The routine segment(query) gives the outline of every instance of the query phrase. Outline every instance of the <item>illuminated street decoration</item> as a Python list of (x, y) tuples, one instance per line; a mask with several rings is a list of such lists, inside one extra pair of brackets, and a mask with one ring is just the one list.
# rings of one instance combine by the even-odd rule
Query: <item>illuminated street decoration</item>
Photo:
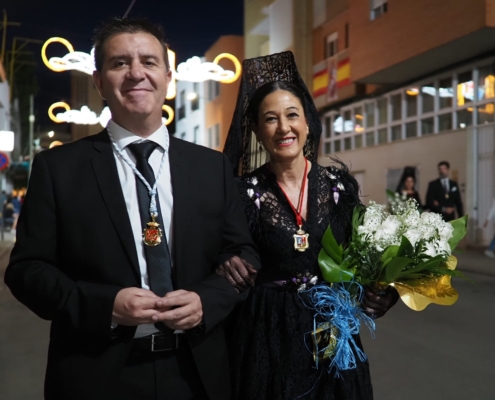
[[(111, 117), (111, 113), (108, 107), (104, 108), (99, 116), (94, 112), (90, 110), (88, 106), (84, 106), (79, 110), (70, 108), (68, 104), (64, 102), (58, 102), (51, 105), (48, 111), (48, 114), (51, 120), (57, 123), (73, 123), (83, 125), (94, 125), (100, 123), (101, 127), (106, 127)], [(169, 105), (163, 105), (161, 109), (167, 113), (167, 118), (162, 118), (164, 125), (169, 125), (172, 121), (174, 117), (174, 111)], [(62, 108), (66, 111), (55, 114), (54, 110), (58, 108)]]
[[(166, 99), (171, 99), (175, 97), (175, 80), (179, 80), (197, 82), (202, 82), (208, 80), (215, 80), (224, 83), (233, 83), (239, 78), (241, 71), (241, 64), (235, 56), (229, 53), (223, 53), (217, 56), (213, 62), (201, 62), (200, 57), (193, 57), (182, 63), (177, 66), (177, 70), (175, 70), (175, 53), (169, 49), (168, 54), (171, 68), (173, 76), (171, 84), (171, 90)], [(95, 69), (94, 62), (94, 47), (90, 53), (76, 52), (70, 42), (63, 38), (54, 37), (47, 40), (42, 47), (42, 57), (43, 61), (47, 67), (56, 72), (75, 70), (91, 75)], [(49, 59), (46, 55), (46, 48), (52, 43), (61, 43), (66, 47), (69, 53), (62, 57), (53, 57)], [(218, 63), (223, 59), (229, 59), (234, 65), (234, 71), (224, 70)]]

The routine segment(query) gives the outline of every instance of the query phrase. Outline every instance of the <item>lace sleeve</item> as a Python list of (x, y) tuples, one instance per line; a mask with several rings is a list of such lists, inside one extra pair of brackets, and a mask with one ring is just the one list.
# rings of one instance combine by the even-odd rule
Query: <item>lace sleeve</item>
[(250, 231), (253, 235), (259, 225), (259, 221), (260, 195), (259, 189), (256, 184), (255, 178), (243, 176), (244, 177), (237, 178), (236, 181), (238, 188), (242, 200), (248, 223)]
[(340, 160), (332, 157), (332, 161), (336, 164), (325, 168), (326, 174), (330, 181), (331, 196), (335, 205), (331, 214), (331, 224), (339, 226), (344, 235), (344, 242), (348, 241), (352, 234), (352, 217), (355, 207), (362, 205), (359, 195), (359, 186), (356, 180), (352, 175), (348, 167)]

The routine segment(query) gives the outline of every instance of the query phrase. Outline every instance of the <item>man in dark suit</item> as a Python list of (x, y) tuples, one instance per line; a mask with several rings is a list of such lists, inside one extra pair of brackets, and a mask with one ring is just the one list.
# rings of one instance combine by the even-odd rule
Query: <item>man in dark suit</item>
[(457, 217), (463, 217), (463, 206), (459, 187), (457, 183), (449, 178), (450, 164), (446, 161), (441, 161), (438, 165), (439, 179), (430, 182), (428, 188), (426, 199), (427, 206), (432, 212), (441, 213), (445, 221), (450, 221), (456, 219), (455, 212), (457, 209)]
[(226, 279), (215, 273), (216, 267), (227, 260), (240, 258), (259, 269), (259, 259), (250, 236), (242, 206), (227, 158), (220, 153), (170, 137), (162, 121), (162, 107), (171, 77), (171, 73), (161, 29), (144, 20), (112, 19), (96, 33), (94, 82), (111, 109), (112, 118), (105, 130), (96, 135), (38, 154), (34, 161), (28, 192), (18, 223), (17, 239), (4, 279), (15, 297), (43, 319), (52, 320), (45, 385), (45, 398), (58, 400), (159, 399), (181, 400), (193, 399), (230, 400), (228, 354), (222, 321), (247, 294), (235, 290)]

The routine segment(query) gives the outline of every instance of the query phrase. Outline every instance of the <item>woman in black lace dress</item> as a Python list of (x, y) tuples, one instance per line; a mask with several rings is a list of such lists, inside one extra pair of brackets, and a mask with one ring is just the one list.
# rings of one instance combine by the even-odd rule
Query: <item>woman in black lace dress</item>
[[(297, 291), (299, 284), (293, 282), (299, 273), (308, 276), (307, 285), (312, 277), (321, 277), (317, 261), (323, 234), (330, 223), (337, 241), (345, 242), (350, 234), (350, 220), (354, 206), (360, 203), (357, 183), (344, 166), (324, 168), (315, 163), (321, 127), (313, 102), (295, 67), (291, 52), (245, 61), (238, 103), (225, 151), (236, 166), (236, 172), (241, 176), (238, 183), (253, 237), (258, 247), (262, 265), (248, 299), (234, 312), (231, 329), (232, 349), (233, 400), (339, 399), (369, 400), (373, 398), (368, 363), (358, 360), (356, 369), (343, 372), (341, 378), (335, 378), (333, 372), (328, 374), (326, 362), (319, 370), (315, 368), (310, 333), (313, 328), (313, 311), (303, 304), (305, 294)], [(229, 279), (239, 291), (245, 289), (255, 271), (239, 262), (227, 262), (216, 271)], [(390, 291), (381, 297), (368, 292), (364, 304), (368, 307), (367, 311), (378, 317), (384, 314), (396, 300), (396, 294)], [(251, 172), (253, 164), (261, 158), (257, 149), (251, 151), (251, 129), (271, 160)], [(360, 347), (359, 336), (356, 340)]]

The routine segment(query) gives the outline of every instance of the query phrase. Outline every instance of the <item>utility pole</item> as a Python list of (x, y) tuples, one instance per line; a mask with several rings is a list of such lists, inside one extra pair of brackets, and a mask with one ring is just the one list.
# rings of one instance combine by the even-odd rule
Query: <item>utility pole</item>
[[(9, 76), (8, 80), (10, 88), (10, 98), (12, 101), (13, 93), (15, 64), (16, 56), (22, 52), (20, 51), (30, 43), (34, 43), (43, 44), (44, 42), (40, 40), (20, 37), (14, 37), (13, 42), (10, 59)], [(19, 46), (17, 46), (17, 41), (21, 42)]]
[(0, 24), (0, 28), (2, 31), (2, 43), (0, 57), (0, 62), (3, 64), (5, 61), (5, 50), (6, 46), (7, 30), (7, 26), (20, 26), (21, 24), (17, 22), (8, 22), (6, 10), (4, 8), (3, 13), (3, 20)]
[(29, 155), (29, 159), (28, 180), (30, 176), (33, 160), (33, 147), (34, 133), (33, 135), (35, 118), (34, 113), (34, 96), (31, 94), (29, 98), (30, 104), (29, 125), (29, 143), (28, 147)]

